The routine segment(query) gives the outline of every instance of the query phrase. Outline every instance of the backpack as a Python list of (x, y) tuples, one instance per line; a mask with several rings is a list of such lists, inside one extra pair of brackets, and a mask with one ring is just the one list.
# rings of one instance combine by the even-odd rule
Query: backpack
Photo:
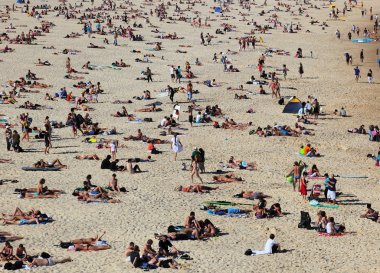
[(311, 229), (311, 221), (310, 214), (307, 212), (301, 211), (301, 219), (299, 225), (298, 223), (298, 228), (302, 228)]

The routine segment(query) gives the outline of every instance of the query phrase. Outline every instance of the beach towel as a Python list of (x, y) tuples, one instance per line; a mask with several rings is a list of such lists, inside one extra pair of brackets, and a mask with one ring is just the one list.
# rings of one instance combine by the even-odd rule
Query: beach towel
[(136, 119), (132, 121), (127, 121), (127, 123), (134, 123), (138, 124), (143, 122), (143, 120), (141, 119)]
[(32, 167), (22, 167), (22, 170), (27, 171), (59, 171), (60, 169), (61, 168), (51, 167), (40, 168)]
[(314, 207), (325, 208), (329, 208), (333, 209), (338, 208), (340, 207), (337, 205), (321, 204), (316, 200), (312, 200), (311, 202), (310, 200), (310, 205)]
[(330, 233), (319, 232), (319, 234), (318, 232), (319, 236), (335, 237), (340, 237), (346, 235), (346, 233), (328, 234)]
[(343, 175), (338, 177), (345, 178), (355, 178), (360, 179), (358, 178), (363, 179), (369, 178), (367, 177), (369, 176), (361, 175), (363, 176), (359, 175)]

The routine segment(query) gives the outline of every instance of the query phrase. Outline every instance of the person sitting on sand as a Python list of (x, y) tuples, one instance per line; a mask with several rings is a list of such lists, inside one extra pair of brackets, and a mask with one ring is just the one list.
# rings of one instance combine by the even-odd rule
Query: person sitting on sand
[(175, 257), (177, 256), (179, 252), (177, 248), (170, 242), (168, 236), (166, 235), (164, 235), (159, 237), (159, 247), (158, 254), (161, 256), (165, 257), (169, 257), (171, 256)]
[(340, 233), (344, 233), (345, 229), (345, 225), (343, 224), (336, 224), (333, 217), (329, 217), (328, 220), (328, 222), (326, 226), (326, 233), (331, 235)]
[(0, 253), (0, 260), (3, 261), (9, 261), (14, 259), (13, 250), (13, 248), (10, 242), (5, 242), (5, 244), (3, 248)]
[(235, 177), (235, 174), (233, 173), (226, 173), (228, 174), (220, 175), (213, 176), (213, 181), (221, 183), (239, 183), (243, 181), (244, 180), (240, 177)]
[(269, 238), (266, 243), (263, 251), (259, 251), (248, 249), (245, 253), (245, 255), (252, 256), (267, 254), (272, 254), (276, 253), (280, 251), (280, 244), (275, 240), (275, 236), (274, 234), (270, 234)]
[(28, 255), (26, 249), (23, 244), (19, 244), (19, 245), (16, 250), (15, 256), (13, 257), (19, 261), (26, 261), (29, 256)]
[(212, 187), (196, 184), (195, 185), (191, 185), (188, 187), (179, 186), (175, 188), (175, 191), (186, 192), (203, 193), (207, 193), (212, 190), (216, 190), (219, 188), (217, 187)]
[(308, 173), (309, 173), (309, 176), (312, 177), (322, 177), (322, 176), (319, 171), (319, 170), (316, 165), (317, 164), (313, 164), (311, 168)]
[(61, 169), (62, 168), (67, 168), (67, 165), (63, 165), (60, 161), (59, 159), (56, 159), (51, 162), (46, 162), (42, 159), (33, 164), (33, 167), (38, 168), (57, 168)]
[(363, 214), (359, 217), (363, 218), (372, 219), (370, 220), (377, 221), (379, 218), (379, 212), (374, 210), (371, 205), (372, 204), (367, 204), (367, 208), (364, 214)]
[(140, 165), (135, 164), (133, 167), (132, 163), (132, 159), (128, 159), (127, 162), (126, 169), (130, 174), (139, 173), (141, 172), (141, 170), (139, 166)]
[(128, 111), (127, 111), (125, 106), (122, 106), (122, 111), (120, 112), (115, 112), (117, 113), (110, 116), (119, 117), (127, 117), (129, 116)]
[(131, 135), (128, 137), (124, 137), (124, 140), (135, 140), (133, 141), (143, 140), (144, 135), (143, 134), (141, 130), (142, 129), (138, 129), (137, 131), (137, 135), (135, 136)]

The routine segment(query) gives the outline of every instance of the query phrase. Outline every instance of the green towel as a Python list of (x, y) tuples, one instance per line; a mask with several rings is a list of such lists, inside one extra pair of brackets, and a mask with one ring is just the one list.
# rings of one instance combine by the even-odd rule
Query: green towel
[(337, 205), (332, 205), (318, 204), (312, 204), (311, 206), (315, 207), (328, 208), (333, 208), (331, 209), (335, 208), (339, 208), (339, 206)]

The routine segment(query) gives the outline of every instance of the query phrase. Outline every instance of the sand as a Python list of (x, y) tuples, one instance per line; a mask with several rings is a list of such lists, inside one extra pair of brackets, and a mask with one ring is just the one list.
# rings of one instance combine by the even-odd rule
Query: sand
[[(91, 72), (84, 79), (101, 83), (106, 93), (99, 96), (100, 103), (89, 105), (95, 108), (89, 115), (103, 127), (115, 126), (120, 134), (111, 138), (120, 140), (129, 147), (118, 151), (118, 159), (148, 156), (146, 142), (123, 142), (122, 136), (135, 135), (139, 127), (147, 136), (160, 137), (157, 125), (163, 116), (171, 114), (173, 106), (167, 97), (159, 98), (163, 112), (153, 113), (136, 113), (139, 118), (153, 117), (154, 123), (128, 124), (125, 118), (114, 118), (109, 115), (121, 110), (121, 106), (109, 103), (115, 99), (125, 100), (141, 95), (144, 90), (150, 90), (153, 97), (170, 83), (169, 65), (185, 67), (185, 61), (189, 61), (198, 80), (214, 79), (224, 83), (221, 87), (209, 88), (203, 85), (193, 84), (201, 93), (193, 95), (197, 99), (204, 99), (202, 106), (219, 104), (226, 116), (238, 122), (254, 122), (251, 129), (276, 123), (294, 126), (295, 116), (282, 113), (283, 106), (269, 96), (250, 96), (250, 100), (233, 100), (234, 94), (243, 92), (226, 91), (227, 86), (236, 87), (241, 84), (250, 91), (258, 91), (258, 86), (243, 84), (253, 75), (258, 76), (257, 69), (248, 67), (255, 64), (266, 47), (280, 48), (290, 52), (290, 56), (267, 57), (266, 66), (281, 67), (284, 63), (290, 69), (287, 82), (281, 79), (282, 95), (287, 96), (295, 95), (304, 101), (310, 95), (317, 97), (328, 115), (318, 120), (318, 126), (307, 126), (315, 130), (315, 136), (260, 138), (245, 131), (216, 129), (211, 126), (193, 126), (180, 138), (185, 148), (174, 163), (170, 145), (156, 145), (164, 154), (152, 156), (156, 162), (139, 164), (145, 172), (138, 174), (117, 173), (120, 186), (125, 186), (130, 192), (119, 196), (121, 204), (81, 204), (70, 194), (90, 174), (97, 185), (106, 185), (113, 172), (100, 169), (100, 161), (74, 160), (76, 154), (97, 154), (103, 158), (110, 152), (106, 149), (98, 150), (92, 145), (82, 142), (83, 137), (73, 138), (70, 127), (53, 130), (53, 147), (50, 155), (43, 155), (43, 142), (32, 139), (30, 143), (22, 142), (21, 147), (35, 151), (21, 154), (6, 151), (4, 137), (1, 146), (2, 158), (12, 158), (16, 164), (0, 164), (1, 179), (18, 179), (20, 183), (0, 185), (0, 207), (2, 213), (11, 212), (17, 206), (24, 210), (34, 207), (54, 217), (54, 223), (37, 226), (4, 226), (0, 229), (26, 237), (12, 245), (25, 244), (28, 253), (35, 254), (45, 251), (57, 257), (70, 256), (73, 262), (48, 268), (39, 268), (38, 272), (139, 272), (127, 263), (123, 255), (126, 246), (132, 241), (141, 247), (156, 233), (163, 233), (170, 224), (182, 224), (189, 211), (195, 211), (198, 219), (208, 218), (224, 232), (229, 234), (206, 241), (186, 241), (174, 242), (178, 249), (188, 251), (193, 260), (180, 263), (184, 272), (316, 272), (380, 272), (377, 256), (380, 252), (378, 236), (380, 225), (358, 217), (365, 209), (364, 203), (372, 203), (375, 209), (380, 207), (378, 169), (366, 155), (379, 149), (377, 143), (369, 142), (367, 136), (347, 133), (346, 129), (378, 123), (378, 71), (375, 52), (379, 42), (368, 44), (354, 44), (346, 39), (352, 24), (372, 28), (368, 16), (362, 17), (358, 7), (347, 13), (346, 21), (327, 21), (329, 26), (323, 31), (320, 26), (308, 24), (311, 18), (278, 11), (279, 20), (285, 23), (301, 24), (302, 30), (295, 34), (283, 33), (281, 27), (269, 34), (258, 34), (265, 42), (231, 57), (240, 73), (223, 73), (223, 66), (212, 62), (212, 54), (231, 50), (238, 51), (237, 39), (252, 28), (240, 20), (238, 5), (232, 5), (233, 10), (227, 14), (237, 18), (222, 21), (220, 16), (210, 13), (213, 2), (208, 0), (205, 5), (196, 4), (194, 9), (200, 11), (202, 19), (208, 16), (217, 21), (210, 21), (211, 27), (196, 28), (185, 22), (169, 24), (150, 17), (151, 22), (167, 33), (175, 32), (186, 39), (173, 41), (156, 39), (141, 17), (135, 21), (144, 25), (136, 33), (144, 35), (144, 42), (134, 42), (119, 37), (119, 47), (112, 46), (112, 35), (107, 36), (111, 44), (104, 49), (86, 49), (90, 42), (101, 46), (103, 37), (96, 34), (91, 38), (84, 36), (74, 39), (63, 39), (67, 33), (83, 31), (76, 20), (66, 20), (52, 12), (43, 18), (57, 24), (46, 36), (38, 37), (37, 46), (10, 45), (16, 52), (0, 55), (1, 83), (24, 76), (29, 68), (43, 78), (42, 82), (54, 86), (37, 94), (28, 94), (15, 105), (1, 105), (1, 113), (11, 117), (11, 122), (18, 122), (17, 116), (26, 111), (15, 107), (27, 100), (54, 108), (41, 111), (28, 111), (33, 118), (33, 126), (42, 127), (45, 116), (57, 121), (65, 121), (72, 105), (65, 101), (44, 101), (44, 93), (53, 94), (64, 86), (76, 96), (80, 91), (71, 86), (78, 81), (64, 79), (66, 54), (52, 55), (65, 48), (81, 50), (81, 54), (69, 56), (73, 67), (79, 71), (88, 60), (97, 65), (110, 65), (113, 61), (122, 59), (132, 67), (119, 70), (107, 69)], [(318, 210), (302, 200), (298, 193), (294, 193), (284, 177), (289, 172), (293, 162), (301, 159), (310, 165), (317, 164), (322, 173), (366, 175), (368, 179), (338, 179), (338, 190), (356, 197), (342, 199), (358, 199), (360, 204), (343, 206), (326, 212), (340, 222), (344, 222), (350, 234), (340, 238), (319, 237), (316, 232), (297, 228), (301, 210), (308, 211), (314, 220)], [(209, 194), (178, 193), (172, 190), (177, 186), (191, 184), (190, 173), (181, 170), (182, 162), (188, 164), (194, 146), (206, 149), (206, 171), (214, 171), (233, 154), (237, 159), (258, 162), (258, 171), (235, 171), (246, 180), (243, 184), (220, 185), (220, 189)], [(280, 203), (287, 215), (280, 218), (257, 220), (253, 217), (246, 219), (236, 219), (211, 216), (198, 209), (205, 200), (233, 200), (232, 195), (242, 190), (262, 191), (273, 197), (267, 203)], [(95, 235), (103, 230), (107, 232), (104, 238), (113, 246), (111, 250), (88, 253), (72, 253), (54, 246), (62, 241)], [(46, 178), (48, 187), (64, 189), (68, 193), (55, 200), (20, 200), (13, 193), (14, 189), (35, 186), (40, 178)], [(243, 253), (247, 248), (262, 249), (269, 234), (274, 231), (282, 246), (290, 251), (284, 254), (247, 257)], [(23, 172), (21, 166), (30, 166), (38, 159), (50, 160), (58, 158), (69, 168), (58, 172)], [(40, 24), (37, 20), (18, 11), (11, 14), (11, 19), (0, 25), (1, 33), (10, 23), (29, 27), (17, 27), (18, 34)], [(222, 22), (238, 26), (237, 31), (217, 36), (209, 47), (200, 45), (200, 32), (213, 34)], [(354, 65), (359, 64), (359, 53), (361, 48), (365, 50), (365, 61), (360, 67), (363, 76), (358, 84), (354, 82), (353, 67), (345, 64), (343, 52), (353, 53)], [(262, 1), (258, 0), (246, 17), (264, 25), (266, 17), (256, 15), (262, 10), (269, 10), (278, 1), (268, 0), (268, 7), (261, 7)], [(308, 9), (306, 13), (322, 22), (328, 19), (328, 1), (311, 1), (322, 9)], [(324, 158), (300, 158), (297, 154), (299, 147), (308, 143), (316, 146)], [(150, 64), (135, 63), (134, 59), (144, 55), (131, 53), (132, 48), (157, 55)], [(134, 80), (148, 65), (155, 74), (153, 83)], [(158, 53), (145, 50), (154, 46), (144, 44), (153, 41), (161, 41), (164, 49)], [(351, 117), (345, 118), (332, 115), (333, 110), (344, 106)], [(125, 105), (130, 113), (148, 103), (134, 100), (132, 104)], [(365, 76), (369, 68), (373, 69), (375, 85), (367, 85)], [(364, 1), (367, 10), (372, 5), (375, 15), (380, 7), (376, 0)], [(38, 58), (51, 61), (53, 67), (35, 67)], [(307, 58), (299, 59), (292, 57), (300, 46)], [(305, 70), (304, 79), (299, 79), (298, 68), (301, 61)], [(180, 120), (188, 129), (187, 113), (181, 113)], [(59, 1), (32, 1), (33, 4), (47, 3), (54, 7)], [(176, 94), (175, 100), (186, 101), (186, 94)], [(12, 5), (13, 1), (3, 0), (0, 5), (3, 11), (6, 4)], [(212, 181), (212, 174), (205, 174), (201, 177), (208, 182)], [(42, 46), (54, 45), (56, 49), (42, 51)], [(335, 39), (336, 28), (342, 32), (341, 40)], [(254, 115), (245, 113), (251, 106), (257, 111)], [(195, 58), (199, 58), (204, 66), (194, 66)], [(174, 53), (176, 49), (187, 50), (187, 54)], [(154, 5), (145, 7), (146, 11), (153, 9), (158, 2), (154, 0)], [(179, 48), (179, 44), (190, 44), (192, 48)], [(337, 5), (342, 10), (344, 4), (340, 0)], [(185, 16), (194, 17), (194, 13), (186, 12)], [(135, 9), (144, 1), (137, 0)], [(160, 138), (170, 140), (170, 136)]]

